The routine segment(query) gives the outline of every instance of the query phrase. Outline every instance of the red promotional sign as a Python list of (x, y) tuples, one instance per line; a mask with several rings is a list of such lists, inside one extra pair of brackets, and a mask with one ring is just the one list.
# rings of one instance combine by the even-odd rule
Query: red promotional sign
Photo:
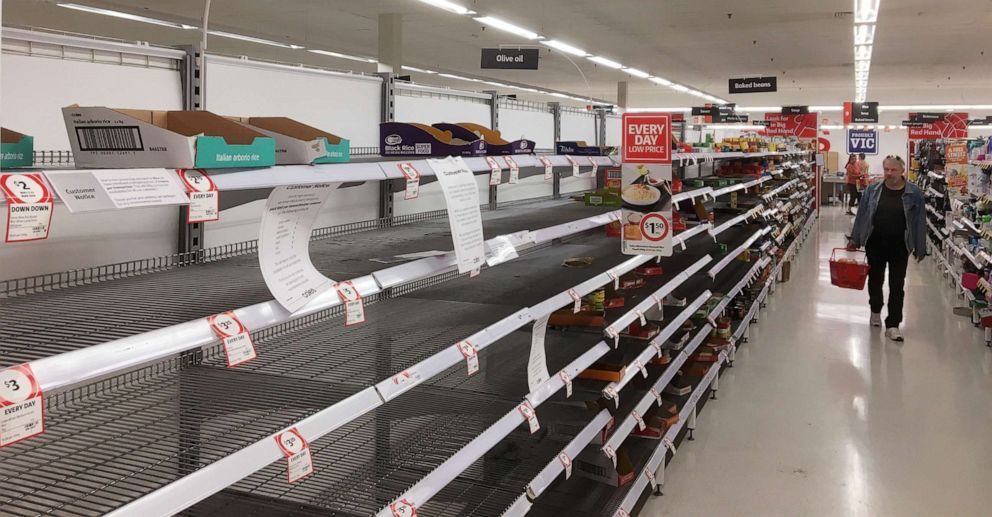
[(767, 136), (774, 137), (784, 137), (795, 136), (799, 138), (817, 138), (817, 113), (794, 115), (786, 115), (779, 113), (765, 113), (765, 119), (768, 123), (764, 131)]
[(622, 116), (622, 161), (629, 163), (648, 163), (667, 164), (671, 163), (672, 144), (671, 113), (629, 113)]
[[(911, 140), (932, 140), (958, 138), (967, 138), (968, 134), (968, 118), (969, 114), (965, 112), (956, 112), (954, 113), (947, 113), (943, 121), (938, 121), (927, 124), (921, 127), (912, 127), (908, 128), (908, 138)], [(909, 117), (912, 118), (914, 114), (910, 112)]]
[(846, 126), (852, 123), (852, 102), (848, 101), (843, 103), (843, 122)]

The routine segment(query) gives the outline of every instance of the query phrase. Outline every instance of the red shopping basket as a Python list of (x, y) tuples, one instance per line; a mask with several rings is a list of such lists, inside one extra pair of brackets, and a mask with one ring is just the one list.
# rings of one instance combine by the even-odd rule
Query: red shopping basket
[[(850, 251), (845, 248), (835, 248), (832, 253), (829, 263), (831, 276), (831, 283), (836, 286), (850, 289), (863, 290), (868, 276), (869, 268), (867, 262), (865, 253), (861, 251)], [(847, 255), (839, 258), (837, 255), (838, 251), (842, 252)]]

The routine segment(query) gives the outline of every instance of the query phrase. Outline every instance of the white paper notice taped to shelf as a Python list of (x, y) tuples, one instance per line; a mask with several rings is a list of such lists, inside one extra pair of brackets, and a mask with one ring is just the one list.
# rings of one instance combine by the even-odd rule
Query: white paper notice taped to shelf
[(181, 183), (170, 169), (129, 169), (127, 170), (93, 170), (92, 174), (113, 204), (115, 208), (120, 209), (149, 206), (158, 206), (188, 204), (189, 200)]
[(27, 363), (0, 370), (0, 447), (4, 447), (43, 433), (44, 429), (44, 404), (42, 391), (34, 376), (32, 369)]
[(486, 262), (488, 266), (492, 267), (510, 260), (517, 258), (518, 254), (511, 240), (510, 236), (503, 235), (495, 237), (484, 243), (486, 250)]
[(457, 258), (458, 271), (462, 274), (478, 269), (486, 261), (481, 212), (479, 206), (478, 186), (472, 171), (461, 157), (449, 157), (445, 159), (430, 159), (426, 161), (434, 171), (444, 193), (453, 243)]
[(287, 475), (289, 483), (293, 483), (313, 473), (313, 464), (308, 442), (302, 436), (295, 427), (279, 433), (275, 437), (276, 441), (280, 449), (287, 459)]
[(528, 365), (528, 387), (531, 392), (535, 391), (538, 387), (550, 378), (550, 374), (547, 367), (545, 343), (546, 330), (550, 315), (549, 314), (535, 320), (533, 326), (531, 347)]
[(261, 219), (259, 239), (259, 263), (266, 285), (275, 299), (288, 311), (295, 312), (307, 304), (310, 300), (333, 287), (334, 282), (317, 271), (310, 260), (309, 247), (311, 231), (323, 205), (337, 184), (318, 184), (314, 185), (297, 185), (276, 187), (269, 196)]
[(46, 185), (40, 174), (18, 174), (0, 174), (0, 189), (7, 198), (7, 220), (4, 238), (4, 243), (10, 243), (43, 240), (48, 238), (54, 206), (52, 194)]
[(181, 180), (187, 188), (190, 202), (187, 212), (187, 223), (206, 222), (219, 220), (219, 193), (216, 186), (205, 171), (194, 169), (181, 169), (177, 171)]

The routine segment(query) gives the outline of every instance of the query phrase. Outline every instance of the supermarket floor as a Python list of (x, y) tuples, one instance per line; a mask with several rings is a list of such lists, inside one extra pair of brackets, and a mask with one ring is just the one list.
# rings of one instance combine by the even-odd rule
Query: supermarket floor
[(819, 237), (813, 234), (794, 265), (791, 280), (779, 288), (731, 368), (721, 378), (718, 400), (709, 402), (699, 416), (695, 442), (684, 441), (666, 472), (665, 496), (650, 498), (640, 515), (707, 516), (753, 515), (772, 516), (828, 516), (989, 515), (992, 499), (989, 481), (992, 471), (992, 352), (968, 319), (950, 313), (959, 301), (930, 261), (910, 265), (907, 281), (905, 344), (887, 342), (879, 330), (868, 327), (867, 293), (831, 287), (826, 260), (833, 246), (842, 246), (850, 221), (836, 206), (823, 209)]

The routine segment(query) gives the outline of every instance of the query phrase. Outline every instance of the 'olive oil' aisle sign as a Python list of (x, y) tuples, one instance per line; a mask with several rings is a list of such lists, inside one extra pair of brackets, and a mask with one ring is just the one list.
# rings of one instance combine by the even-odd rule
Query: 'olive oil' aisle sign
[(673, 252), (671, 224), (672, 210), (672, 144), (671, 113), (629, 113), (622, 116), (622, 206), (621, 225), (622, 254), (631, 255), (671, 256)]

